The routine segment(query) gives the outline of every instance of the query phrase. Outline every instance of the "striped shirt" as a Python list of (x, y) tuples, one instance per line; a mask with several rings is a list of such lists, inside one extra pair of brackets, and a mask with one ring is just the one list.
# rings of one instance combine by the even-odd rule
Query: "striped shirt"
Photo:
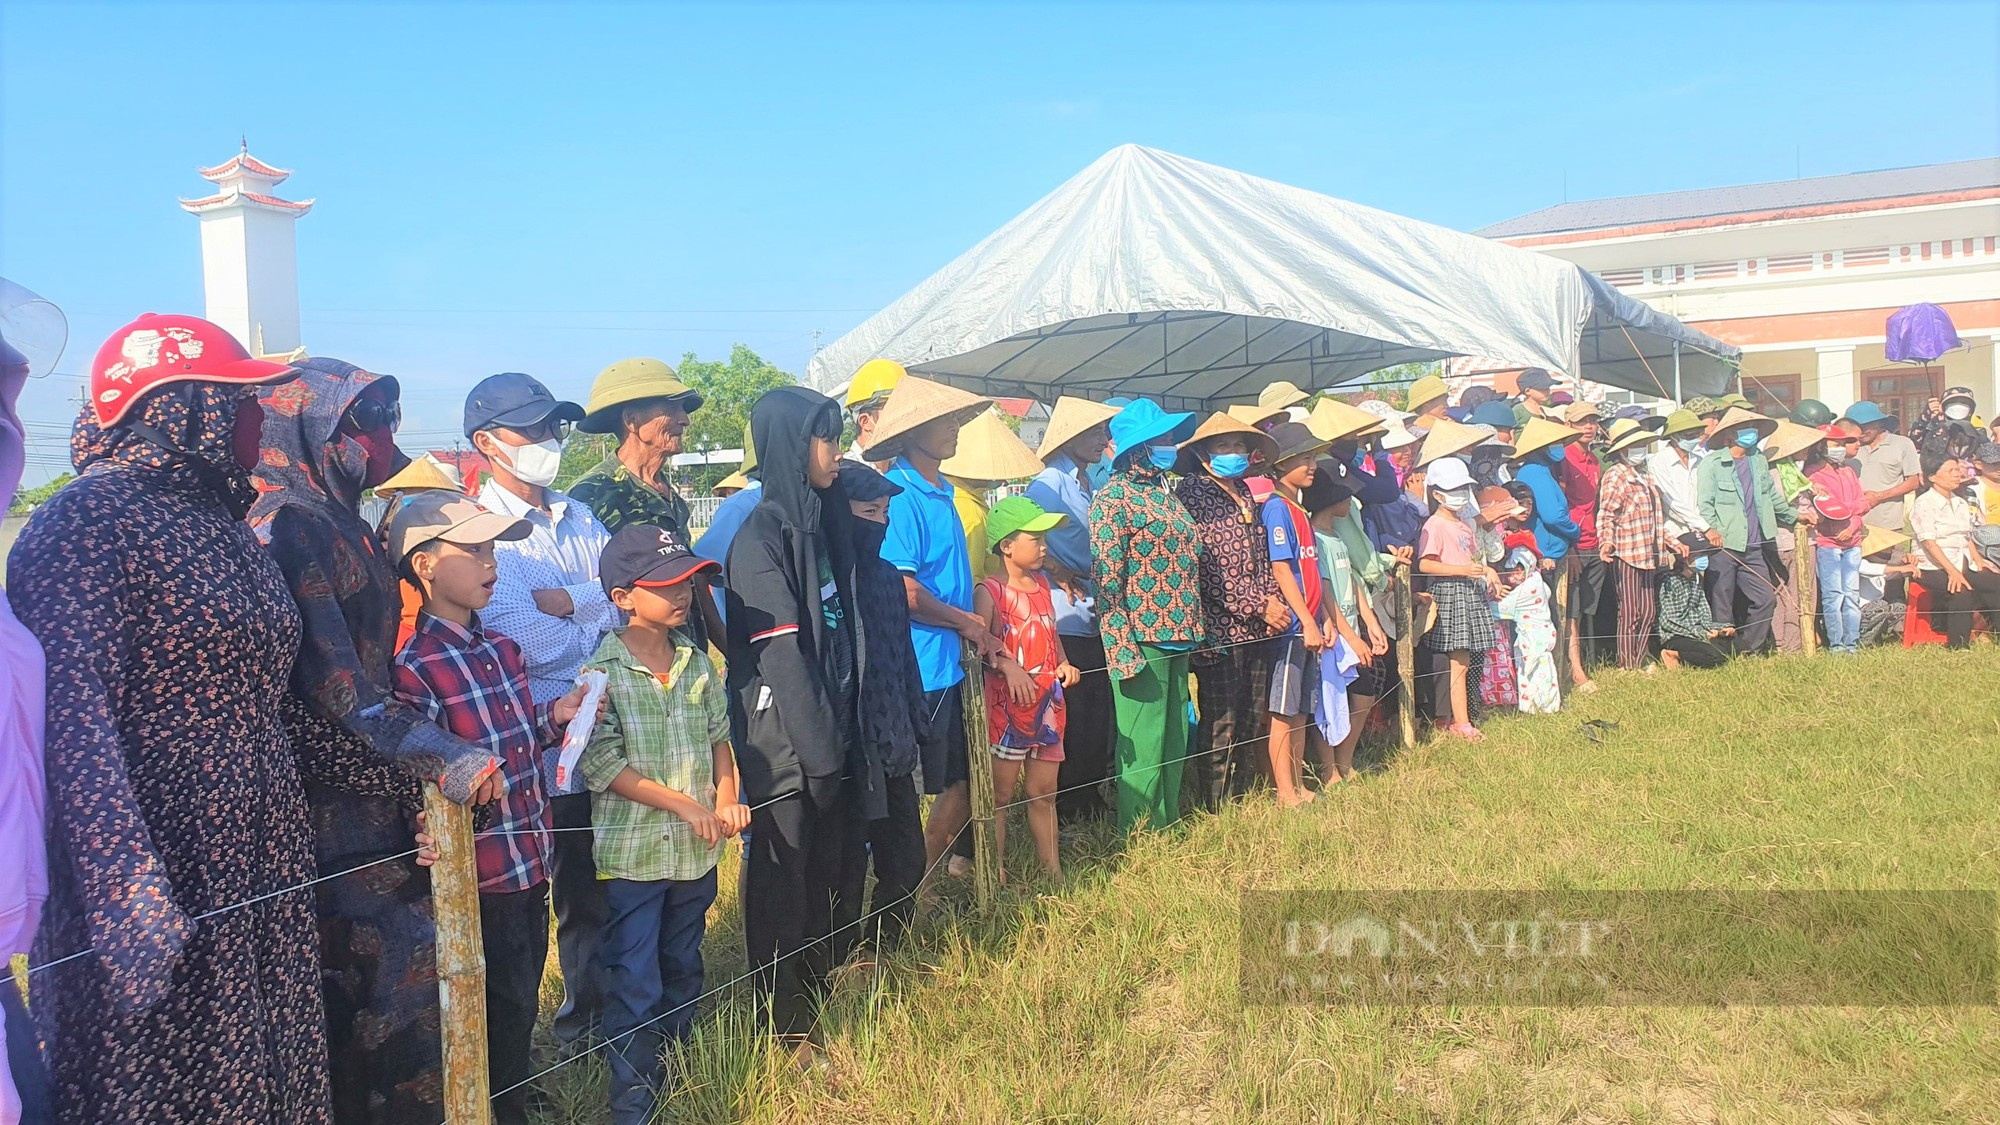
[(495, 822), (474, 841), (480, 892), (500, 893), (527, 890), (545, 879), (551, 841), (549, 809), (539, 761), (540, 748), (558, 743), (562, 734), (552, 721), (553, 698), (538, 707), (533, 701), (521, 649), (510, 639), (486, 629), (475, 615), (469, 629), (423, 612), (408, 644), (397, 655), (393, 672), (396, 694), (432, 721), (466, 741), (485, 746), (500, 760), (508, 791), (497, 804)]
[[(487, 626), (517, 642), (526, 661), (530, 686), (536, 698), (553, 700), (566, 694), (605, 633), (623, 622), (598, 581), (598, 560), (610, 535), (586, 506), (559, 492), (546, 493), (547, 511), (531, 506), (489, 479), (478, 498), (481, 505), (497, 513), (526, 520), (532, 529), (525, 539), (493, 543), (499, 572), (491, 600), (482, 613)], [(567, 618), (548, 615), (535, 606), (534, 591), (559, 588), (568, 594), (574, 610)], [(553, 785), (555, 753), (544, 755), (545, 780), (552, 795), (581, 793), (578, 784), (559, 789)]]

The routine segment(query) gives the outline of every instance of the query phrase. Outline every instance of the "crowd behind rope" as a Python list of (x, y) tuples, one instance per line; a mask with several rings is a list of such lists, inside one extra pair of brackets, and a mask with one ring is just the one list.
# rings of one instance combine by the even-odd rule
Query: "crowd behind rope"
[[(265, 363), (206, 320), (149, 314), (99, 349), (72, 443), (78, 478), (34, 513), (10, 556), (8, 728), (46, 775), (46, 809), (9, 802), (5, 830), (35, 853), (0, 909), (7, 954), (30, 954), (30, 1000), (7, 988), (0, 1116), (33, 1121), (437, 1122), (443, 1119), (438, 997), (421, 783), (474, 808), (495, 1120), (525, 1121), (536, 1078), (531, 1049), (552, 916), (564, 995), (553, 1025), (564, 1058), (606, 1054), (613, 1121), (649, 1121), (670, 1083), (662, 1060), (695, 1023), (720, 849), (738, 839), (749, 976), (770, 1034), (807, 1064), (830, 974), (848, 958), (899, 944), (930, 878), (968, 836), (970, 771), (991, 770), (1000, 804), (1025, 806), (1037, 880), (1063, 877), (1059, 825), (1103, 816), (1133, 833), (1241, 798), (1294, 806), (1338, 796), (1382, 701), (1406, 692), (1440, 736), (1474, 740), (1493, 709), (1554, 712), (1602, 666), (1664, 672), (1803, 647), (1810, 629), (1837, 655), (1916, 630), (1960, 647), (2000, 615), (2000, 447), (1957, 387), (1906, 428), (1870, 402), (1763, 417), (1741, 396), (1691, 399), (1660, 415), (1575, 401), (1547, 371), (1523, 372), (1517, 399), (1417, 380), (1406, 412), (1271, 384), (1252, 402), (1199, 418), (1151, 402), (1057, 400), (1039, 448), (1029, 451), (980, 397), (870, 361), (839, 403), (799, 386), (770, 391), (751, 410), (745, 469), (699, 539), (665, 470), (702, 398), (658, 359), (606, 367), (580, 406), (519, 372), (482, 379), (465, 399), (464, 433), (493, 469), (476, 495), (396, 449), (397, 382), (335, 359)], [(18, 484), (22, 358), (8, 348), (0, 388), (3, 491)], [(552, 487), (569, 430), (616, 436), (616, 450), (564, 493)], [(967, 746), (965, 700), (982, 700), (990, 757)], [(390, 501), (378, 524), (359, 515), (369, 491)], [(1414, 614), (1395, 612), (1403, 582), (1415, 584)]]

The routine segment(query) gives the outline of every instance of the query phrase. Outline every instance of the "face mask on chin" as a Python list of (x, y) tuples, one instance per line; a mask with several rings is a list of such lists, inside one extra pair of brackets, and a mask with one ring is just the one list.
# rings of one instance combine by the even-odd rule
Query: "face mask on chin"
[(492, 438), (498, 447), (505, 451), (500, 458), (520, 481), (538, 487), (547, 487), (554, 481), (560, 470), (562, 451), (560, 443), (554, 439), (523, 445), (512, 445), (494, 434)]

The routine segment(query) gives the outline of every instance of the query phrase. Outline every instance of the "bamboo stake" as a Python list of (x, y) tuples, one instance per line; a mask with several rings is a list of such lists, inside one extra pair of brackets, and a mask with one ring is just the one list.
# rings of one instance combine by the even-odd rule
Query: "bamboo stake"
[(983, 913), (991, 908), (997, 895), (999, 881), (1000, 859), (996, 846), (993, 768), (983, 681), (983, 666), (976, 652), (967, 652), (964, 658), (965, 675), (960, 687), (967, 748), (971, 826), (974, 832), (973, 874), (977, 905)]
[(1556, 580), (1554, 613), (1557, 636), (1557, 651), (1558, 677), (1561, 694), (1567, 698), (1574, 683), (1569, 648), (1570, 634), (1574, 631), (1567, 614), (1570, 568), (1566, 557), (1559, 566)]
[(1397, 662), (1401, 686), (1398, 704), (1399, 736), (1403, 748), (1413, 748), (1417, 743), (1416, 720), (1416, 696), (1415, 655), (1416, 635), (1411, 566), (1399, 563), (1393, 568), (1394, 609), (1398, 631)]
[(1811, 656), (1817, 653), (1818, 643), (1815, 627), (1815, 610), (1818, 603), (1816, 565), (1816, 554), (1811, 529), (1802, 524), (1794, 529), (1795, 541), (1794, 565), (1798, 575), (1798, 592), (1802, 647), (1805, 654)]
[(484, 1000), (484, 964), (471, 810), (444, 798), (434, 783), (423, 784), (428, 833), (435, 839), (439, 860), (430, 870), (436, 930), (436, 953), (440, 997), (446, 1125), (490, 1125), (487, 1019)]

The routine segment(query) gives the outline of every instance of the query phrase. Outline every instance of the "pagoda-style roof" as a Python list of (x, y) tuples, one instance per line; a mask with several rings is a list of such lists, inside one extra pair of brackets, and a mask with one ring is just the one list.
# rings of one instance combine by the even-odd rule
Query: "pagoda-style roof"
[(188, 212), (198, 214), (240, 204), (245, 204), (265, 208), (289, 214), (302, 215), (311, 209), (316, 200), (290, 201), (266, 194), (242, 191), (237, 189), (197, 199), (180, 199), (180, 205)]
[(206, 179), (217, 182), (235, 175), (266, 180), (272, 185), (282, 182), (291, 175), (291, 171), (270, 166), (248, 153), (246, 144), (239, 154), (216, 166), (197, 169), (199, 174)]

